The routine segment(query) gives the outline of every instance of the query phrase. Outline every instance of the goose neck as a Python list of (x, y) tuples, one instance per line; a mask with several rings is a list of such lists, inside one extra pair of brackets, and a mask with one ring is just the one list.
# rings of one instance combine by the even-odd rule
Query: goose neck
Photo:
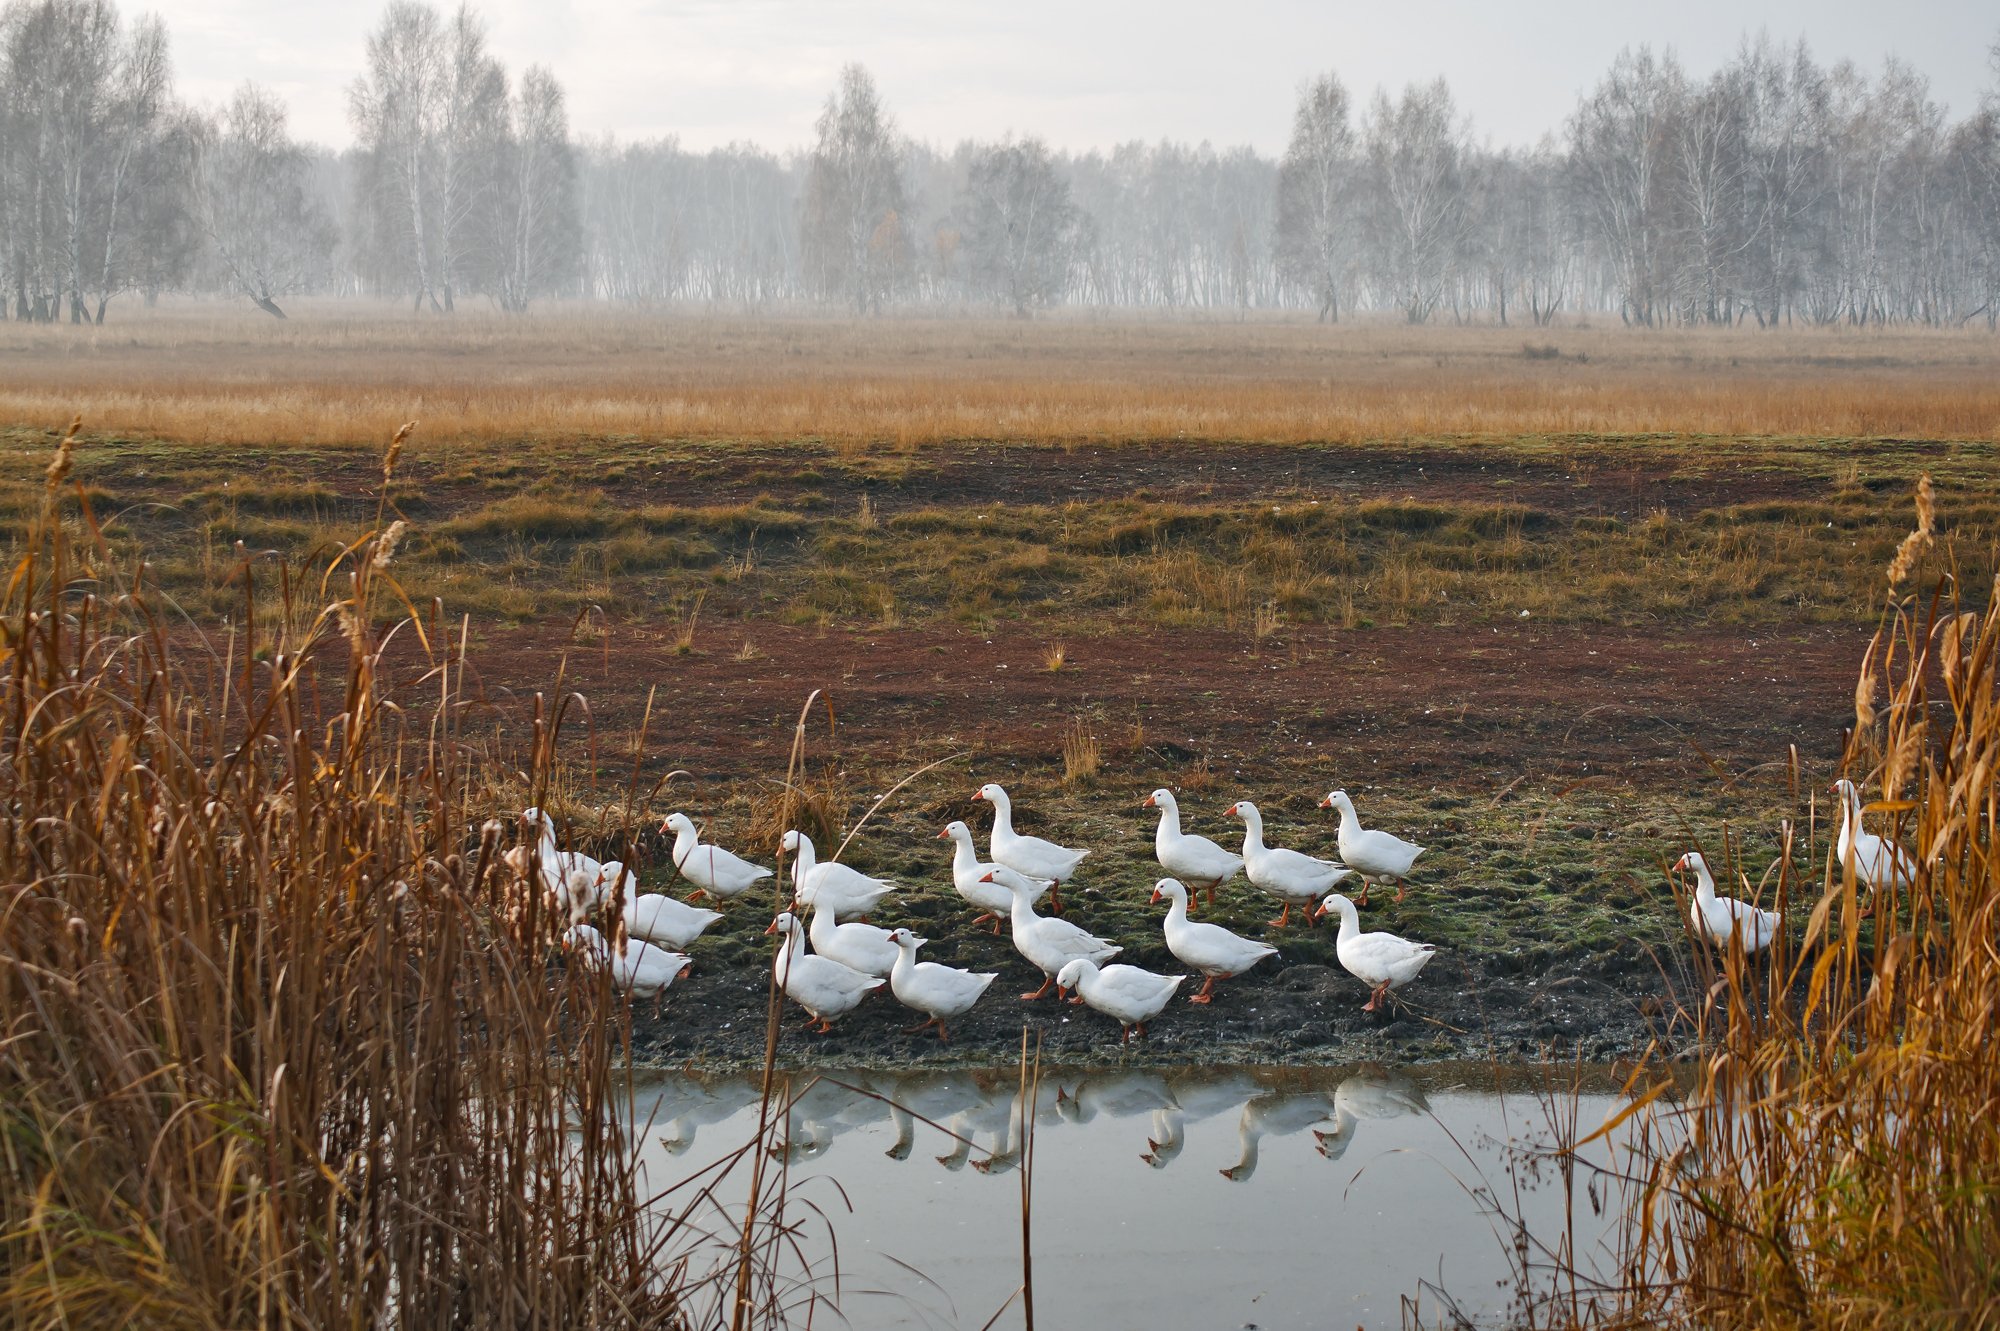
[(1245, 838), (1246, 856), (1262, 852), (1265, 848), (1262, 837), (1261, 814), (1253, 808), (1244, 810), (1241, 815), (1245, 828)]
[(976, 851), (972, 843), (970, 833), (954, 835), (953, 869), (955, 873), (969, 872), (978, 866)]
[(1716, 887), (1711, 873), (1705, 863), (1696, 865), (1696, 875), (1697, 879), (1696, 894), (1697, 900), (1706, 905), (1713, 904), (1716, 899)]
[(994, 833), (1003, 837), (1012, 835), (1013, 831), (1011, 824), (1011, 801), (1004, 791), (996, 791), (990, 801), (994, 807)]
[(794, 869), (795, 881), (800, 881), (816, 867), (816, 851), (810, 838), (801, 833), (798, 837), (798, 846), (794, 856)]
[(1340, 918), (1340, 924), (1337, 936), (1337, 942), (1351, 942), (1360, 935), (1358, 911), (1352, 902), (1345, 897), (1336, 895), (1334, 907)]
[(1182, 834), (1182, 830), (1177, 805), (1171, 802), (1159, 802), (1160, 818), (1155, 840), (1163, 842), (1177, 840)]

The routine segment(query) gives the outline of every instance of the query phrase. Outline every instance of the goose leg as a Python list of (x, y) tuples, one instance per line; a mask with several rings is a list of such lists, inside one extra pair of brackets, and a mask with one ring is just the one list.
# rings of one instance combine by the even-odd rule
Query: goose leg
[(999, 917), (991, 912), (986, 912), (976, 917), (972, 923), (975, 928), (980, 925), (992, 921), (994, 933), (999, 931)]
[(822, 1017), (817, 1020), (817, 1025), (813, 1029), (815, 1033), (822, 1034), (831, 1034), (833, 1029), (829, 1020)]
[(1279, 918), (1267, 922), (1268, 927), (1279, 928), (1288, 927), (1290, 902), (1286, 902)]
[(1212, 1000), (1211, 992), (1216, 981), (1217, 977), (1213, 975), (1207, 975), (1201, 990), (1190, 997), (1189, 1002), (1197, 1004), (1209, 1004)]
[(1054, 984), (1054, 978), (1046, 975), (1043, 985), (1034, 992), (1020, 994), (1021, 999), (1025, 1001), (1031, 1001), (1039, 999), (1046, 995), (1049, 990)]
[(1397, 891), (1395, 899), (1396, 904), (1400, 904), (1404, 901), (1405, 889), (1405, 883), (1400, 877), (1397, 881)]
[(1362, 890), (1355, 904), (1359, 907), (1366, 907), (1368, 903), (1368, 895), (1373, 880), (1365, 876), (1362, 879)]
[(690, 902), (697, 899), (708, 899), (709, 895), (705, 889), (697, 887), (693, 891), (689, 893), (686, 899)]

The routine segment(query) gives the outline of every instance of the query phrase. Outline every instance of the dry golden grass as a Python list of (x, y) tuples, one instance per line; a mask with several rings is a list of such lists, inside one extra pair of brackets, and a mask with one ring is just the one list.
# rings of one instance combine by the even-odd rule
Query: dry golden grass
[(1088, 720), (1077, 716), (1065, 729), (1062, 740), (1062, 752), (1065, 784), (1073, 787), (1087, 784), (1095, 779), (1101, 767), (1101, 748), (1099, 739)]
[(829, 440), (862, 452), (954, 440), (1137, 440), (1175, 437), (1348, 442), (1428, 437), (1655, 433), (1992, 440), (2000, 437), (2000, 340), (1982, 332), (1924, 330), (1654, 331), (1571, 325), (1546, 334), (1556, 355), (1524, 355), (1518, 329), (1260, 322), (1043, 320), (1027, 324), (942, 317), (870, 321), (792, 315), (755, 319), (578, 308), (519, 318), (467, 312), (450, 319), (411, 316), (380, 305), (302, 305), (287, 323), (201, 305), (128, 310), (104, 328), (0, 324), (0, 422), (47, 424), (81, 407), (97, 429), (192, 442), (355, 444), (381, 438), (413, 412), (426, 418), (425, 448), (461, 442), (587, 438)]
[[(396, 602), (391, 565), (402, 522), (377, 530), (323, 571), (348, 594), (298, 615), (299, 631), (177, 654), (146, 592), (123, 584), (105, 551), (57, 519), (74, 453), (65, 439), (0, 604), (0, 740), (8, 754), (0, 789), (0, 1324), (7, 1327), (686, 1326), (672, 1230), (636, 1167), (630, 1133), (629, 1020), (601, 972), (549, 964), (570, 921), (550, 906), (528, 847), (509, 852), (481, 750), (461, 734), (463, 654), (430, 640), (432, 672), (412, 696), (395, 697), (372, 621)], [(545, 794), (554, 729), (537, 710), (535, 754), (518, 779)]]

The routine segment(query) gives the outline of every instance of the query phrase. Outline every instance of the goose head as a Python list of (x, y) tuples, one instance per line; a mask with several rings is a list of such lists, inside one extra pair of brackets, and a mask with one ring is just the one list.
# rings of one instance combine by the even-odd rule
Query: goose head
[(953, 820), (944, 827), (937, 835), (937, 839), (969, 840), (971, 836), (970, 828), (962, 820)]
[(536, 806), (530, 806), (522, 810), (519, 816), (520, 825), (525, 829), (538, 833), (553, 833), (552, 821), (547, 814)]
[(1330, 912), (1338, 912), (1344, 917), (1351, 913), (1355, 913), (1355, 907), (1350, 899), (1339, 893), (1328, 893), (1313, 910), (1311, 917), (1316, 922)]
[(1335, 809), (1344, 813), (1353, 811), (1353, 805), (1351, 799), (1343, 789), (1336, 789), (1325, 796), (1318, 807)]
[(1247, 800), (1240, 800), (1232, 804), (1225, 812), (1225, 815), (1239, 818), (1247, 822), (1260, 820), (1260, 814), (1255, 804)]
[(685, 814), (677, 811), (667, 816), (660, 828), (661, 833), (671, 833), (678, 837), (696, 834), (695, 825)]
[(1063, 966), (1056, 978), (1055, 983), (1058, 991), (1075, 992), (1084, 976), (1095, 974), (1098, 970), (1097, 964), (1087, 958), (1075, 958)]
[(986, 783), (975, 792), (973, 798), (977, 800), (983, 800), (998, 805), (1006, 804), (1009, 798), (1004, 788), (996, 783)]
[(1030, 888), (1022, 886), (1024, 882), (1031, 883), (1035, 880), (1027, 880), (1017, 877), (1006, 883), (1002, 883), (997, 879), (1000, 869), (996, 867), (988, 871), (979, 878), (979, 882), (999, 885), (1013, 893), (1018, 900)]
[(1675, 862), (1674, 869), (1695, 873), (1697, 881), (1697, 896), (1705, 898), (1714, 892), (1713, 879), (1704, 857), (1700, 852), (1691, 851), (1684, 854)]
[(1159, 808), (1167, 810), (1176, 810), (1176, 799), (1171, 792), (1163, 787), (1152, 792), (1141, 805), (1142, 808)]
[(789, 936), (796, 931), (798, 923), (797, 919), (791, 912), (787, 911), (779, 914), (764, 932), (766, 936), (777, 934)]
[(1187, 892), (1183, 884), (1170, 876), (1159, 880), (1155, 885), (1150, 898), (1150, 903), (1157, 903), (1163, 896), (1173, 901), (1184, 903), (1187, 899)]
[(902, 951), (913, 954), (917, 949), (926, 944), (929, 940), (919, 937), (907, 928), (897, 928), (888, 933), (888, 941), (896, 946)]
[(781, 849), (788, 854), (797, 855), (801, 850), (802, 845), (810, 847), (810, 840), (799, 830), (793, 829), (785, 832), (781, 840)]

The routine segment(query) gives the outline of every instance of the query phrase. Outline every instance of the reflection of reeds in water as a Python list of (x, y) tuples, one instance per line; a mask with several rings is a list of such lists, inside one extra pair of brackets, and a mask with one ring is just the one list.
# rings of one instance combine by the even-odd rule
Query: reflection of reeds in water
[[(1544, 1273), (1522, 1284), (1524, 1319), (1540, 1326), (1994, 1326), (2000, 1315), (1993, 1254), (2000, 1253), (2000, 1061), (1993, 1044), (2000, 986), (2000, 674), (2000, 630), (1989, 600), (1981, 613), (1964, 612), (1956, 582), (1944, 580), (1933, 594), (1892, 601), (1864, 664), (1844, 770), (1885, 795), (1870, 811), (1917, 853), (1917, 883), (1905, 892), (1871, 895), (1829, 851), (1811, 880), (1798, 867), (1814, 855), (1810, 812), (1800, 847), (1790, 826), (1764, 894), (1789, 913), (1787, 934), (1767, 959), (1695, 947), (1700, 998), (1687, 1013), (1704, 1055), (1689, 1085), (1663, 1057), (1646, 1058), (1629, 1078), (1627, 1107), (1594, 1134), (1572, 1120), (1555, 1125), (1569, 1144), (1615, 1133), (1623, 1140), (1616, 1170), (1585, 1176), (1586, 1199), (1621, 1216), (1616, 1275), (1592, 1280), (1575, 1248), (1522, 1250)], [(1933, 523), (1926, 484), (1916, 533), (1899, 554), (1891, 583), (1908, 580), (1927, 551)]]

